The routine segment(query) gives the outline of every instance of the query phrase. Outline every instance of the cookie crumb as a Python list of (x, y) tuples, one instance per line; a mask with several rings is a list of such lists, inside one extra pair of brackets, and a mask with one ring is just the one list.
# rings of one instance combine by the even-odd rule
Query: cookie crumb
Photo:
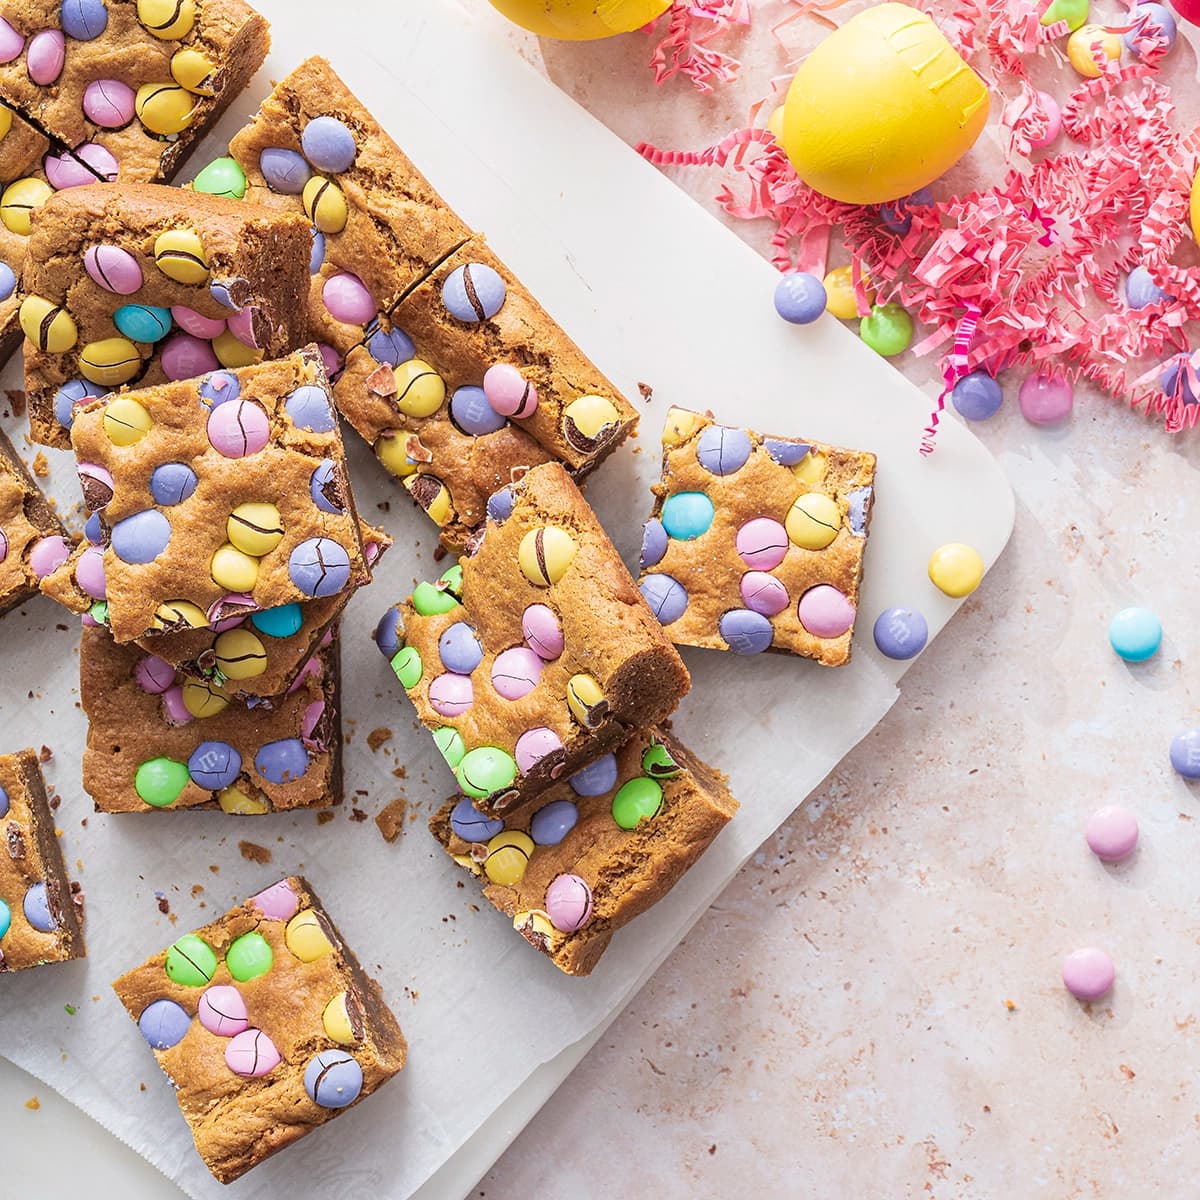
[(44, 452), (38, 451), (33, 461), (32, 468), (33, 474), (40, 478), (46, 478), (50, 473), (50, 467), (49, 462)]
[(448, 552), (443, 545), (439, 544), (435, 549), (433, 553), (433, 560), (436, 562), (440, 562), (446, 557)]
[(711, 1156), (715, 1155), (717, 1150), (717, 1145), (714, 1143), (709, 1146), (708, 1150), (708, 1154)]
[(268, 848), (246, 840), (238, 841), (239, 852), (245, 860), (261, 864), (269, 864), (272, 860), (272, 852)]
[(643, 401), (649, 403), (653, 397), (653, 389), (649, 384), (639, 381), (637, 387)]
[(391, 772), (393, 776), (402, 779), (407, 779), (407, 770), (405, 766), (399, 766)]
[(191, 895), (194, 900), (197, 897), (204, 894), (205, 888), (199, 884), (194, 884), (191, 889)]
[(25, 1102), (24, 1107), (28, 1110), (36, 1112), (40, 1110), (41, 1106), (39, 1098), (36, 1095), (31, 1097)]
[(20, 390), (6, 390), (6, 397), (13, 417), (18, 418), (24, 415), (26, 410), (26, 395), (24, 391)]
[(365, 822), (368, 818), (368, 814), (364, 811), (358, 808), (351, 808), (351, 820), (357, 823)]
[(335, 815), (332, 811), (325, 810), (317, 813), (317, 823), (319, 827), (333, 820)]
[(1005, 1001), (1005, 1006), (1008, 1012), (1012, 1012), (1016, 1010), (1015, 1002), (1010, 999), (1006, 998)]
[(165, 915), (170, 912), (170, 906), (169, 901), (163, 893), (156, 893), (157, 905), (159, 912)]
[[(40, 749), (39, 756), (39, 762), (43, 764), (50, 761), (53, 757), (53, 751), (47, 746), (43, 744)], [(30, 695), (32, 699), (32, 693)]]
[(390, 728), (384, 727), (380, 727), (371, 731), (367, 738), (368, 745), (372, 752), (376, 752), (383, 745), (392, 738), (393, 732)]
[(396, 841), (402, 831), (407, 809), (407, 801), (405, 797), (397, 797), (382, 809), (375, 818), (376, 823), (385, 841), (389, 843)]

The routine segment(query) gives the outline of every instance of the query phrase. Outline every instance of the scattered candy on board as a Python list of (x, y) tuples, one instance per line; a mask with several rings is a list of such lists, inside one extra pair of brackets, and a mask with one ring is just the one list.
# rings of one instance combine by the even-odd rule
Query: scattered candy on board
[(1173, 768), (1183, 778), (1189, 780), (1200, 780), (1200, 728), (1191, 728), (1175, 735), (1170, 746), (1170, 760)]
[(1131, 607), (1120, 611), (1112, 618), (1109, 628), (1109, 640), (1113, 650), (1125, 661), (1135, 663), (1143, 662), (1154, 656), (1161, 646), (1163, 631), (1161, 623), (1153, 612), (1143, 607)]
[(1023, 416), (1031, 423), (1041, 425), (1057, 424), (1070, 416), (1073, 406), (1073, 388), (1063, 375), (1040, 372), (1030, 374), (1024, 381), (1018, 393), (1018, 403)]
[(1115, 976), (1115, 967), (1109, 955), (1102, 950), (1088, 947), (1074, 951), (1065, 958), (1062, 971), (1063, 984), (1072, 995), (1081, 1000), (1090, 1001), (1102, 998), (1112, 989)]
[(825, 311), (827, 303), (827, 292), (821, 281), (811, 274), (804, 272), (791, 272), (782, 276), (776, 287), (774, 299), (776, 311), (781, 318), (792, 324), (808, 324), (813, 322)]
[(1135, 814), (1122, 806), (1106, 806), (1097, 810), (1087, 822), (1085, 835), (1088, 846), (1096, 856), (1104, 862), (1113, 863), (1122, 861), (1130, 856), (1136, 848), (1139, 840), (1139, 826)]
[(930, 579), (938, 589), (951, 598), (963, 598), (974, 592), (982, 580), (984, 572), (983, 560), (975, 549), (963, 543), (949, 543), (937, 549), (929, 560), (928, 573)]
[(916, 610), (895, 607), (886, 610), (877, 618), (873, 631), (876, 646), (886, 657), (896, 660), (908, 660), (919, 654), (928, 641), (928, 627), (925, 617)]

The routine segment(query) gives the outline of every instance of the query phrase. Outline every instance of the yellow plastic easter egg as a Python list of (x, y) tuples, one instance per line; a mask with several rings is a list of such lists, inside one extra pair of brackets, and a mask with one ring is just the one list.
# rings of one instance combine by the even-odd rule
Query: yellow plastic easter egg
[(800, 177), (815, 190), (838, 201), (857, 204), (881, 203), (904, 197), (939, 178), (971, 148), (986, 125), (989, 107), (988, 93), (980, 77), (965, 63), (929, 17), (903, 4), (884, 3), (858, 14), (818, 46), (802, 64), (792, 83), (785, 104), (783, 146)]
[(513, 22), (538, 35), (563, 40), (596, 40), (635, 30), (658, 17), (670, 6), (671, 0), (490, 0), (494, 7)]
[(1190, 206), (1190, 219), (1195, 239), (1200, 243), (1200, 171), (1198, 171), (1192, 187)]

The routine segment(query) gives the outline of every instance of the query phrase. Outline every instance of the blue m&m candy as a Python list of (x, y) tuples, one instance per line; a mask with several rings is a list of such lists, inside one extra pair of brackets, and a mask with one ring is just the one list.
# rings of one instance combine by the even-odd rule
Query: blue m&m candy
[(1161, 623), (1154, 613), (1145, 608), (1132, 607), (1123, 610), (1114, 616), (1109, 626), (1109, 640), (1114, 651), (1126, 662), (1143, 662), (1154, 656), (1159, 650), (1163, 634)]
[(113, 319), (118, 331), (133, 342), (148, 344), (157, 343), (169, 333), (172, 327), (172, 317), (169, 309), (153, 306), (152, 305), (124, 305), (115, 312)]
[(250, 620), (256, 629), (268, 636), (276, 638), (284, 638), (292, 636), (299, 631), (303, 623), (303, 612), (299, 604), (294, 602), (288, 604), (252, 613)]
[(662, 507), (661, 516), (662, 524), (669, 536), (677, 540), (694, 540), (709, 530), (716, 512), (713, 502), (705, 493), (692, 491), (677, 493), (667, 498)]

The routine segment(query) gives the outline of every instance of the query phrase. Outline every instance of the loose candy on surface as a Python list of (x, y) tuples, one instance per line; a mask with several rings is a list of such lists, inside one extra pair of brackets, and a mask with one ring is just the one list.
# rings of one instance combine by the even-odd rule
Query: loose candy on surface
[(774, 296), (775, 310), (782, 319), (792, 324), (805, 325), (816, 321), (826, 309), (828, 297), (822, 281), (807, 272), (790, 272), (783, 275), (777, 284)]
[(962, 543), (949, 543), (937, 549), (929, 559), (928, 574), (931, 581), (940, 591), (953, 598), (962, 598), (971, 594), (979, 585), (984, 575), (984, 566), (982, 558), (974, 548)]
[(1136, 663), (1146, 661), (1157, 653), (1161, 645), (1163, 634), (1161, 622), (1150, 609), (1139, 607), (1130, 607), (1120, 611), (1111, 620), (1109, 628), (1109, 641), (1112, 648), (1124, 661)]
[(1169, 754), (1171, 765), (1180, 776), (1189, 780), (1200, 780), (1200, 728), (1191, 728), (1175, 735), (1171, 742)]
[(1099, 948), (1083, 948), (1074, 951), (1065, 958), (1062, 970), (1063, 984), (1072, 995), (1081, 1000), (1089, 1001), (1101, 998), (1111, 990), (1115, 977), (1115, 967), (1109, 955)]
[(894, 606), (882, 612), (875, 622), (873, 633), (876, 646), (887, 658), (903, 661), (915, 657), (926, 646), (928, 639), (928, 628), (926, 620), (919, 611)]
[(955, 384), (950, 397), (955, 408), (967, 421), (982, 421), (994, 416), (1003, 403), (1003, 392), (999, 383), (984, 371), (973, 371), (964, 376)]
[(1097, 810), (1088, 820), (1085, 833), (1087, 844), (1094, 854), (1103, 861), (1113, 863), (1122, 861), (1131, 855), (1136, 848), (1139, 837), (1139, 828), (1136, 816), (1128, 809), (1118, 806), (1106, 806)]
[(861, 319), (860, 335), (864, 343), (883, 357), (893, 357), (902, 353), (911, 345), (914, 330), (912, 318), (901, 305), (892, 303), (874, 305), (870, 313)]

